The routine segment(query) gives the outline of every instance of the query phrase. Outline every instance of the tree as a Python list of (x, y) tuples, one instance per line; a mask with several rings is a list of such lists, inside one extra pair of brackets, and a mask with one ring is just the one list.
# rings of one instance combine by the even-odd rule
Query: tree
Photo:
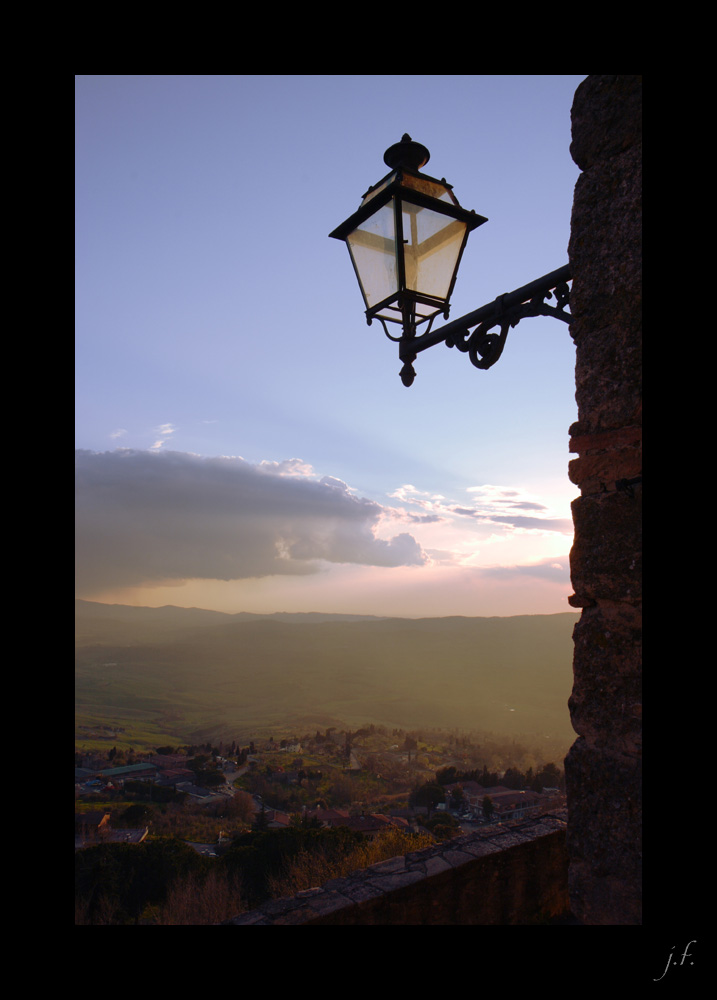
[(242, 821), (248, 823), (253, 819), (254, 815), (253, 799), (247, 792), (241, 791), (236, 791), (234, 795), (229, 801), (227, 805), (227, 815), (231, 817)]
[(269, 829), (269, 823), (263, 802), (259, 813), (257, 813), (252, 826), (252, 830), (256, 832), (262, 832)]
[(498, 784), (498, 776), (497, 772), (489, 772), (487, 767), (484, 763), (483, 771), (477, 781), (485, 787), (490, 787)]
[(197, 780), (201, 787), (209, 788), (224, 785), (225, 781), (224, 776), (218, 771), (207, 770), (197, 772)]
[(335, 806), (347, 805), (357, 797), (355, 784), (348, 775), (337, 774), (332, 779), (328, 792), (331, 803)]
[(558, 767), (553, 763), (548, 763), (542, 767), (536, 776), (535, 784), (540, 784), (540, 788), (535, 790), (542, 791), (543, 787), (564, 788), (564, 776)]
[(148, 806), (141, 803), (134, 803), (126, 808), (121, 814), (119, 818), (121, 825), (128, 827), (137, 827), (146, 825), (152, 817), (153, 813), (152, 809)]
[(186, 767), (197, 772), (204, 770), (207, 765), (210, 761), (210, 757), (207, 755), (198, 755), (187, 761)]
[(490, 796), (485, 796), (482, 803), (482, 808), (484, 816), (486, 820), (490, 820), (494, 813), (495, 809), (494, 805)]
[(439, 840), (445, 840), (460, 835), (461, 829), (458, 820), (448, 813), (442, 812), (438, 812), (431, 818), (427, 818), (422, 821), (422, 825), (427, 829)]
[(76, 852), (75, 899), (86, 900), (86, 922), (94, 923), (95, 909), (110, 906), (113, 911), (112, 921), (102, 919), (101, 922), (124, 923), (138, 923), (143, 909), (149, 903), (161, 903), (165, 898), (168, 886), (174, 879), (203, 869), (206, 863), (191, 847), (174, 838), (164, 838), (154, 841), (146, 841), (138, 845), (114, 843), (95, 846)]
[(460, 774), (456, 767), (451, 765), (439, 769), (436, 773), (436, 781), (441, 785), (453, 784), (459, 780)]
[(429, 812), (439, 804), (445, 802), (445, 789), (440, 785), (434, 782), (428, 782), (414, 789), (409, 798), (409, 805), (414, 806), (427, 807)]
[(459, 809), (464, 806), (466, 801), (463, 789), (459, 784), (452, 790), (450, 804), (451, 808), (455, 809)]
[(508, 768), (504, 775), (501, 783), (511, 789), (522, 789), (526, 787), (526, 779), (524, 774), (516, 768)]

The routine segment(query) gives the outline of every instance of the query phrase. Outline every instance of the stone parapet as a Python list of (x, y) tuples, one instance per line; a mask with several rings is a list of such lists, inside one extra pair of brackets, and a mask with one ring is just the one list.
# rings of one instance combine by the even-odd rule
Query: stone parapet
[(418, 925), (545, 924), (569, 920), (569, 910), (565, 840), (567, 813), (563, 810), (515, 824), (491, 827), (366, 868), (289, 898), (270, 901), (225, 923), (238, 925)]

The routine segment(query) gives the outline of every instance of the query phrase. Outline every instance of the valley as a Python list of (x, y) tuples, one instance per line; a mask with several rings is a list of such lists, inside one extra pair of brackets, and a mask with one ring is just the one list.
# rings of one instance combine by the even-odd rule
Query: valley
[(423, 727), (458, 731), (495, 733), (505, 737), (568, 746), (575, 740), (566, 704), (572, 687), (572, 629), (578, 615), (572, 613), (501, 618), (441, 618), (407, 619), (320, 615), (232, 615), (199, 609), (131, 607), (76, 601), (76, 747), (89, 751), (125, 744), (141, 751), (166, 742), (200, 743), (274, 737), (279, 738), (330, 727), (351, 728), (373, 725), (410, 730)]

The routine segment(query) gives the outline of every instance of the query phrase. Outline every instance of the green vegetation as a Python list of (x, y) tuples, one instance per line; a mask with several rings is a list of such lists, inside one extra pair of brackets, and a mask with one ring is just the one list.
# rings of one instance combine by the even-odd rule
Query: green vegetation
[(75, 895), (75, 924), (216, 924), (270, 899), (292, 894), (366, 866), (431, 844), (431, 838), (391, 831), (371, 841), (346, 829), (314, 829), (298, 825), (282, 830), (254, 831), (237, 836), (219, 859), (204, 858), (175, 838), (164, 838), (135, 845), (101, 844), (76, 852)]
[(138, 923), (146, 906), (163, 902), (170, 884), (185, 875), (205, 873), (207, 869), (203, 859), (190, 847), (176, 839), (164, 839), (135, 845), (117, 843), (100, 844), (75, 853), (75, 895), (76, 923)]

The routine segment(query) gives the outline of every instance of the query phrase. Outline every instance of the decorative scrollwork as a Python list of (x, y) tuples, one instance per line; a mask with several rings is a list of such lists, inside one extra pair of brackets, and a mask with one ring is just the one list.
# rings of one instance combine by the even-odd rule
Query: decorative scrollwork
[[(399, 357), (404, 364), (400, 376), (405, 386), (410, 386), (416, 377), (413, 363), (419, 353), (441, 342), (468, 354), (473, 365), (482, 370), (490, 369), (501, 357), (509, 330), (526, 317), (549, 316), (570, 324), (572, 317), (568, 309), (570, 302), (570, 291), (568, 283), (572, 278), (570, 265), (565, 265), (511, 292), (507, 293), (435, 331), (430, 330), (434, 316), (429, 320), (428, 329), (418, 337), (413, 314), (403, 313), (403, 336), (396, 338), (389, 333), (385, 321), (381, 319), (386, 336), (399, 343)], [(554, 305), (546, 302), (554, 298)]]
[[(389, 331), (386, 323), (383, 319), (379, 317), (381, 323), (385, 334), (388, 339), (394, 342), (402, 343), (406, 340), (406, 336), (403, 332), (401, 335), (397, 336), (392, 335)], [(371, 320), (369, 320), (369, 325), (371, 324)]]
[[(509, 311), (511, 318), (511, 326), (515, 326), (521, 318), (540, 315), (551, 316), (569, 323), (572, 318), (570, 313), (565, 311), (569, 303), (569, 288), (567, 283), (561, 283), (552, 290), (536, 295), (527, 303), (512, 307)], [(552, 299), (554, 292), (556, 300), (556, 306), (547, 305), (545, 299)], [(512, 318), (513, 313), (517, 318)]]
[(467, 329), (464, 333), (456, 333), (446, 339), (447, 346), (451, 347), (455, 346), (458, 350), (469, 355), (472, 364), (479, 369), (487, 370), (498, 361), (502, 353), (510, 324), (506, 323), (501, 324), (500, 334), (488, 332), (498, 324), (494, 321), (484, 321), (470, 335)]
[[(455, 347), (460, 351), (468, 354), (472, 364), (479, 369), (488, 371), (501, 357), (506, 342), (509, 329), (514, 327), (524, 318), (542, 315), (551, 316), (569, 323), (572, 318), (566, 308), (569, 304), (569, 288), (567, 283), (562, 283), (555, 287), (556, 306), (549, 305), (544, 301), (553, 297), (550, 289), (535, 296), (527, 302), (505, 307), (504, 302), (506, 295), (496, 298), (494, 306), (494, 315), (489, 319), (482, 321), (470, 335), (468, 329), (457, 331), (446, 337), (445, 343), (449, 347)], [(496, 326), (500, 326), (500, 333), (489, 333)]]

